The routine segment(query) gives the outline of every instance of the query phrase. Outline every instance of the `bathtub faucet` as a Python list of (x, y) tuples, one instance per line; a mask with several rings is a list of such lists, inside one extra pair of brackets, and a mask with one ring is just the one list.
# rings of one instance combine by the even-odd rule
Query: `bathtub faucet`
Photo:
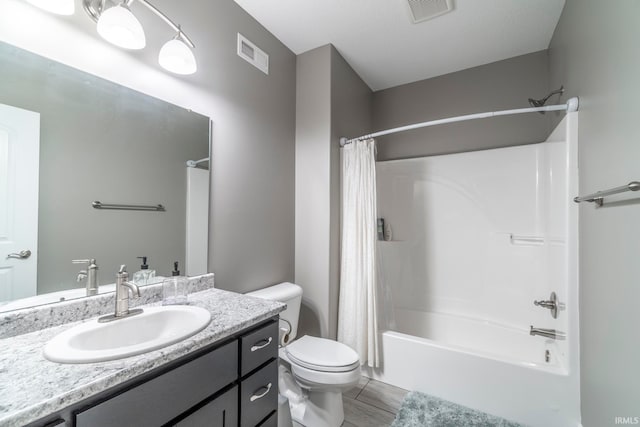
[(541, 336), (552, 339), (557, 339), (561, 340), (565, 339), (565, 334), (554, 329), (535, 328), (532, 326), (530, 326), (530, 336), (537, 336), (535, 335)]

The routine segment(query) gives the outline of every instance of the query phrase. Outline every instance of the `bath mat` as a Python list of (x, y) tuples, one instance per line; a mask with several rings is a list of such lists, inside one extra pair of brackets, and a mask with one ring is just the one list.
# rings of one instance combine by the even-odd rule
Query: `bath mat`
[(519, 424), (441, 399), (419, 392), (412, 391), (406, 395), (391, 427), (524, 427)]

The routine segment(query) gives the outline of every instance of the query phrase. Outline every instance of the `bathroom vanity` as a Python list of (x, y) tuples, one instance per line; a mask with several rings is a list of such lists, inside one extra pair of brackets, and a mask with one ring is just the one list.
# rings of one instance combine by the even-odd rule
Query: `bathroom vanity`
[(277, 426), (278, 313), (285, 308), (283, 304), (215, 289), (208, 289), (189, 296), (190, 304), (205, 308), (211, 312), (212, 320), (204, 330), (178, 343), (144, 354), (106, 362), (82, 364), (61, 364), (48, 361), (42, 356), (42, 347), (55, 335), (79, 323), (75, 322), (0, 339), (0, 426), (137, 426)]

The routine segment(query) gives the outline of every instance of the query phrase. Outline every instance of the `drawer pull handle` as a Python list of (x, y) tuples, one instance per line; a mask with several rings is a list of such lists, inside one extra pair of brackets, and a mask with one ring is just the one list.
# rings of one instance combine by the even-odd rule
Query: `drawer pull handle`
[(252, 402), (254, 401), (262, 398), (268, 394), (272, 386), (272, 383), (270, 383), (266, 386), (261, 387), (258, 391), (266, 388), (266, 389), (263, 393), (259, 394), (255, 394), (255, 392), (250, 398), (250, 402)]
[(256, 343), (256, 345), (252, 346), (250, 350), (253, 352), (264, 348), (268, 346), (272, 342), (273, 338), (271, 337), (270, 337), (266, 340), (264, 340), (260, 341), (260, 343), (264, 342), (265, 343), (261, 344)]

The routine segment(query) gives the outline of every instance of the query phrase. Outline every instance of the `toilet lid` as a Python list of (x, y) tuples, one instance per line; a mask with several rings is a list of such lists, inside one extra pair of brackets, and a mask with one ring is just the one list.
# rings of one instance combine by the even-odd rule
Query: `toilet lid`
[(292, 361), (304, 367), (320, 371), (331, 372), (343, 372), (352, 370), (359, 366), (359, 358), (357, 353), (352, 349), (346, 345), (332, 340), (308, 336), (305, 335), (285, 347), (287, 354)]

